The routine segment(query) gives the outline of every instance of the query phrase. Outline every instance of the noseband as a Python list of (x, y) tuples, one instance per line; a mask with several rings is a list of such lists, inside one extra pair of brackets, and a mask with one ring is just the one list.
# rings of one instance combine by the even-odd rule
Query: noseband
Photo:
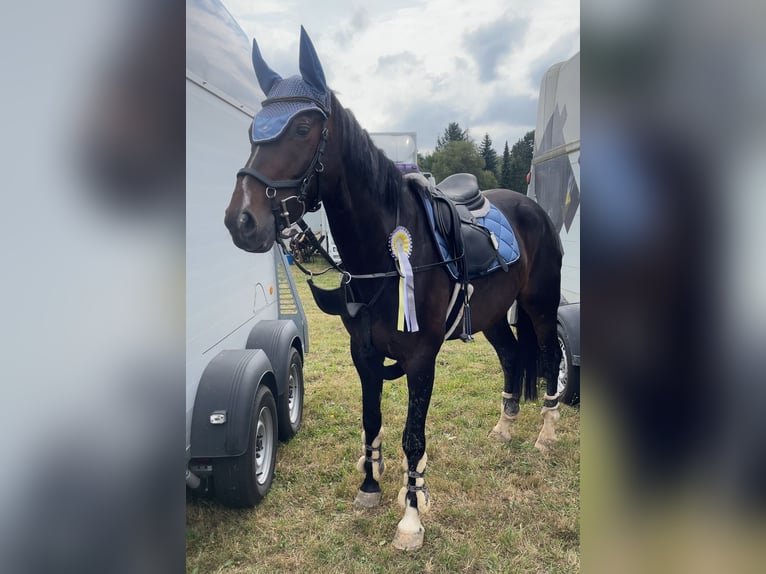
[[(298, 221), (302, 221), (305, 211), (314, 212), (321, 208), (321, 195), (318, 176), (325, 170), (321, 159), (324, 152), (328, 137), (327, 119), (325, 119), (317, 149), (307, 169), (301, 178), (289, 180), (273, 180), (253, 167), (244, 167), (237, 172), (237, 177), (247, 175), (255, 178), (266, 186), (266, 197), (271, 201), (276, 227), (277, 239), (282, 231)], [(303, 208), (300, 215), (295, 220), (291, 220), (287, 204), (291, 200), (298, 201)], [(316, 190), (312, 203), (306, 208), (306, 199), (308, 192), (308, 188), (315, 174), (317, 175)], [(276, 197), (277, 191), (284, 189), (299, 189), (298, 195), (289, 196), (279, 201)]]

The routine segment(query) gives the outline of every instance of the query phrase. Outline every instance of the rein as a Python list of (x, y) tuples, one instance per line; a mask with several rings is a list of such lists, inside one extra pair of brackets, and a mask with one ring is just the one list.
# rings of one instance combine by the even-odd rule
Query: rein
[[(312, 277), (322, 275), (332, 269), (337, 271), (342, 274), (348, 274), (345, 270), (335, 262), (317, 239), (314, 233), (302, 217), (296, 223), (305, 234), (309, 241), (315, 249), (331, 265), (320, 272), (314, 272), (306, 268), (298, 261), (294, 257), (293, 261), (296, 265), (304, 274)], [(286, 254), (289, 250), (285, 243), (285, 239), (280, 233), (278, 236), (279, 243)]]
[[(316, 236), (301, 215), (301, 217), (295, 222), (307, 236), (310, 242), (315, 249), (325, 260), (330, 266), (319, 272), (314, 272), (307, 269), (296, 260), (293, 261), (299, 269), (306, 275), (310, 277), (322, 275), (332, 269), (343, 275), (344, 280), (344, 284), (348, 285), (352, 279), (375, 279), (401, 276), (401, 272), (397, 269), (390, 271), (365, 274), (351, 274), (336, 263), (316, 238)], [(412, 269), (413, 272), (420, 272), (458, 262), (459, 260), (463, 259), (464, 253), (454, 258), (414, 267)], [(284, 252), (290, 251), (284, 243), (284, 239), (278, 231), (277, 237)], [(399, 207), (397, 204), (397, 211), (396, 218), (398, 227), (399, 215)]]
[[(306, 268), (293, 258), (293, 260), (297, 267), (306, 275), (311, 277), (323, 275), (332, 269), (338, 272), (343, 276), (345, 284), (349, 284), (352, 279), (375, 279), (401, 276), (399, 270), (394, 270), (386, 272), (381, 272), (365, 274), (352, 274), (336, 263), (317, 239), (310, 227), (305, 222), (302, 216), (296, 223), (306, 234), (312, 245), (330, 266), (317, 273)], [(412, 268), (413, 272), (420, 272), (447, 265), (459, 261), (463, 256), (414, 267)], [(280, 234), (279, 239), (280, 245), (285, 252), (289, 251), (288, 247), (284, 244), (284, 239)]]

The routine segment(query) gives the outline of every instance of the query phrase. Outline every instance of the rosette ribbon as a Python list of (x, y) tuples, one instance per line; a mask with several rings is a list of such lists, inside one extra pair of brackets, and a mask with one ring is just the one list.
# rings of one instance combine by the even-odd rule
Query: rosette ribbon
[(406, 327), (411, 332), (419, 332), (415, 306), (414, 275), (409, 259), (412, 252), (412, 241), (410, 233), (406, 228), (399, 226), (392, 233), (390, 237), (390, 251), (396, 263), (399, 275), (398, 294), (397, 330), (404, 331)]

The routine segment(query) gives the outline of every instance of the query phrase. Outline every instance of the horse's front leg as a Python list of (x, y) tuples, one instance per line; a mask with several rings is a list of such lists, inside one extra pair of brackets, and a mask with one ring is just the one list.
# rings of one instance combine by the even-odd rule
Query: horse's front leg
[(425, 429), (426, 419), (432, 393), (434, 378), (436, 352), (411, 360), (406, 368), (409, 394), (409, 403), (407, 420), (403, 435), (402, 442), (405, 458), (403, 462), (404, 474), (404, 484), (399, 494), (399, 503), (404, 509), (404, 516), (398, 524), (393, 546), (403, 550), (416, 550), (423, 546), (425, 530), (420, 519), (421, 515), (429, 510), (430, 504), (428, 493), (425, 484), (425, 472), (427, 463)]
[(383, 356), (373, 352), (371, 348), (359, 344), (352, 338), (351, 347), (352, 358), (359, 374), (362, 388), (363, 418), (362, 445), (363, 453), (357, 463), (357, 468), (365, 477), (353, 504), (358, 508), (372, 508), (379, 505), (381, 498), (381, 489), (379, 483), (385, 468), (381, 449), (382, 439), (382, 426), (381, 403), (383, 380), (379, 372), (384, 360)]

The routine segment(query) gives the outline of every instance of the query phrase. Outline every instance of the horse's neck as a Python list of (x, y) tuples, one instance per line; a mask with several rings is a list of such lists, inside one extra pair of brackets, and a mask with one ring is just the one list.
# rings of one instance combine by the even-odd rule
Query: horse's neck
[[(334, 153), (340, 160), (338, 176), (324, 200), (326, 210), (332, 234), (347, 271), (354, 273), (381, 272), (381, 266), (388, 267), (391, 263), (388, 248), (388, 239), (397, 221), (396, 208), (386, 204), (381, 198), (389, 195), (374, 187), (390, 185), (390, 174), (386, 176), (386, 170), (397, 169), (392, 165), (379, 165), (388, 161), (374, 145), (350, 112), (334, 100), (333, 111), (337, 128)], [(342, 142), (358, 141), (360, 153), (344, 153)]]
[(388, 265), (388, 240), (395, 223), (396, 216), (393, 210), (382, 205), (371, 190), (365, 186), (355, 187), (345, 180), (340, 183), (336, 192), (325, 200), (325, 208), (333, 237), (346, 268), (353, 273), (363, 273), (384, 271), (381, 266)]

